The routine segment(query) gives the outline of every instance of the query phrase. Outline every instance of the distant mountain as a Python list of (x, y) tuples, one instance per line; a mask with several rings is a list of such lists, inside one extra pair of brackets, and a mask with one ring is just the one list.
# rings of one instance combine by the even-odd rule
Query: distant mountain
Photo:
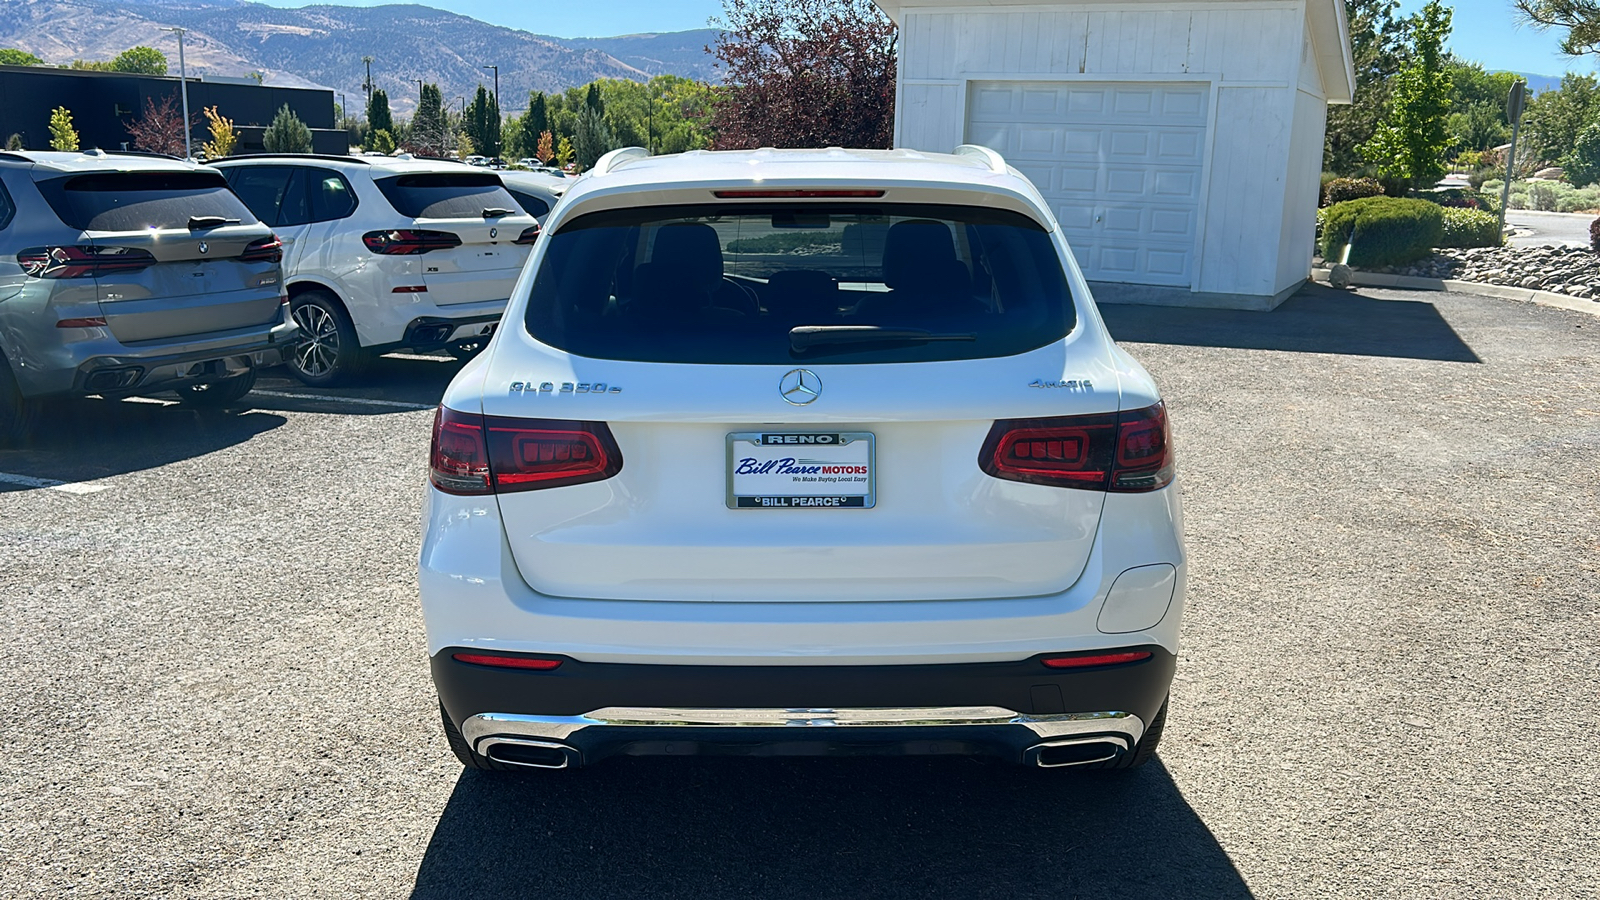
[[(1520, 72), (1511, 72), (1525, 79), (1528, 91), (1533, 94), (1537, 94), (1547, 90), (1560, 88), (1562, 76), (1551, 76)], [(1510, 71), (1508, 70), (1496, 70), (1500, 71)]]
[(465, 16), (420, 5), (392, 5), (371, 7), (315, 6), (287, 9), (233, 0), (0, 0), (0, 45), (28, 50), (52, 64), (111, 58), (131, 46), (144, 44), (164, 51), (175, 75), (178, 61), (176, 38), (163, 27), (186, 27), (185, 56), (190, 74), (236, 76), (259, 70), (270, 84), (327, 86), (344, 93), (352, 109), (363, 103), (364, 56), (372, 56), (372, 84), (388, 92), (393, 109), (406, 115), (415, 107), (418, 80), (439, 84), (448, 103), (458, 104), (480, 85), (493, 86), (494, 74), (482, 66), (498, 64), (502, 107), (509, 112), (524, 110), (530, 90), (557, 91), (603, 77), (641, 80), (660, 73), (703, 79), (715, 77), (705, 47), (715, 39), (711, 29), (605, 38), (561, 39), (489, 24)]

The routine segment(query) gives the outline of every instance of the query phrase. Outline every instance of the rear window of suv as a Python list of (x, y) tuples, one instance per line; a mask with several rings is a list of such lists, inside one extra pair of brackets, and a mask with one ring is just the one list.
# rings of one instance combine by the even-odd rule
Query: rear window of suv
[(376, 185), (400, 215), (412, 218), (482, 218), (486, 209), (516, 210), (520, 207), (503, 186), (499, 177), (491, 172), (461, 172), (457, 173), (421, 173), (376, 179)]
[(155, 229), (186, 229), (191, 217), (219, 217), (249, 225), (258, 221), (230, 189), (222, 175), (214, 172), (120, 172), (79, 175), (40, 182), (39, 190), (60, 219), (71, 228), (94, 231), (133, 231)]
[(529, 301), (525, 325), (532, 337), (567, 352), (593, 358), (695, 364), (784, 364), (802, 361), (881, 363), (968, 359), (1011, 355), (1042, 347), (1069, 334), (1077, 322), (1065, 274), (1049, 234), (1035, 221), (1016, 213), (961, 205), (812, 204), (648, 207), (594, 213), (577, 218), (550, 235)]

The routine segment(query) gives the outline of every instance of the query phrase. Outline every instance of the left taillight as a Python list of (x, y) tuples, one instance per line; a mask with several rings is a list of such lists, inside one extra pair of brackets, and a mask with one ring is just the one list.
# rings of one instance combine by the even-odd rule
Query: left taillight
[(535, 224), (523, 230), (513, 243), (519, 245), (531, 245), (536, 243), (541, 234), (541, 225)]
[(382, 255), (417, 255), (436, 250), (458, 247), (463, 243), (458, 235), (450, 232), (414, 229), (397, 229), (393, 230), (366, 232), (362, 238), (363, 243), (371, 252)]
[(996, 421), (980, 453), (980, 468), (987, 474), (1000, 479), (1053, 486), (1117, 492), (1154, 491), (1171, 483), (1175, 472), (1168, 420), (1162, 402), (1149, 407), (1112, 414)]
[(19, 252), (16, 258), (24, 273), (32, 277), (58, 279), (90, 277), (142, 269), (156, 263), (155, 257), (146, 250), (126, 247), (86, 245), (67, 245), (29, 248)]
[(463, 413), (441, 406), (436, 414), (430, 457), (430, 479), (441, 491), (461, 495), (518, 492), (607, 480), (622, 470), (622, 456), (606, 423), (485, 416)]
[(247, 245), (239, 256), (240, 261), (255, 262), (268, 262), (277, 263), (281, 262), (283, 253), (283, 243), (274, 233), (267, 237), (256, 240)]

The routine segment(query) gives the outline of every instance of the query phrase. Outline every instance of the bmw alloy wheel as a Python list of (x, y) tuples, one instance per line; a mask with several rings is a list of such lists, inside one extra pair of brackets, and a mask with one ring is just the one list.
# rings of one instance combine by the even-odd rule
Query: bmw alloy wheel
[(319, 377), (327, 374), (335, 367), (340, 351), (340, 337), (337, 323), (332, 315), (318, 304), (304, 304), (293, 310), (292, 317), (299, 327), (303, 340), (294, 350), (294, 365), (305, 375)]

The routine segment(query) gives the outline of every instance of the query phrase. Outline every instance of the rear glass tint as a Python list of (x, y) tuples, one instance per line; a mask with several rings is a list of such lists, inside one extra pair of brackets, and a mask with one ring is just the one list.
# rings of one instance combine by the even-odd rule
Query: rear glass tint
[(490, 172), (462, 172), (458, 173), (421, 173), (378, 179), (376, 183), (381, 192), (401, 215), (412, 218), (482, 218), (485, 209), (519, 209), (518, 205), (503, 186), (498, 176)]
[(70, 227), (93, 231), (128, 231), (158, 229), (186, 229), (190, 218), (217, 216), (253, 225), (258, 220), (230, 189), (220, 172), (123, 172), (89, 174), (45, 181), (39, 184), (41, 193), (62, 221)]
[[(1049, 234), (1030, 218), (1010, 212), (958, 206), (792, 204), (768, 206), (647, 207), (588, 214), (562, 226), (548, 240), (528, 305), (526, 328), (536, 339), (568, 352), (593, 358), (699, 364), (784, 364), (807, 360), (858, 363), (883, 363), (983, 358), (1017, 354), (1050, 344), (1071, 332), (1077, 322), (1065, 274)], [(935, 339), (877, 333), (861, 342), (862, 326), (927, 333)], [(820, 325), (798, 339), (791, 330)]]

